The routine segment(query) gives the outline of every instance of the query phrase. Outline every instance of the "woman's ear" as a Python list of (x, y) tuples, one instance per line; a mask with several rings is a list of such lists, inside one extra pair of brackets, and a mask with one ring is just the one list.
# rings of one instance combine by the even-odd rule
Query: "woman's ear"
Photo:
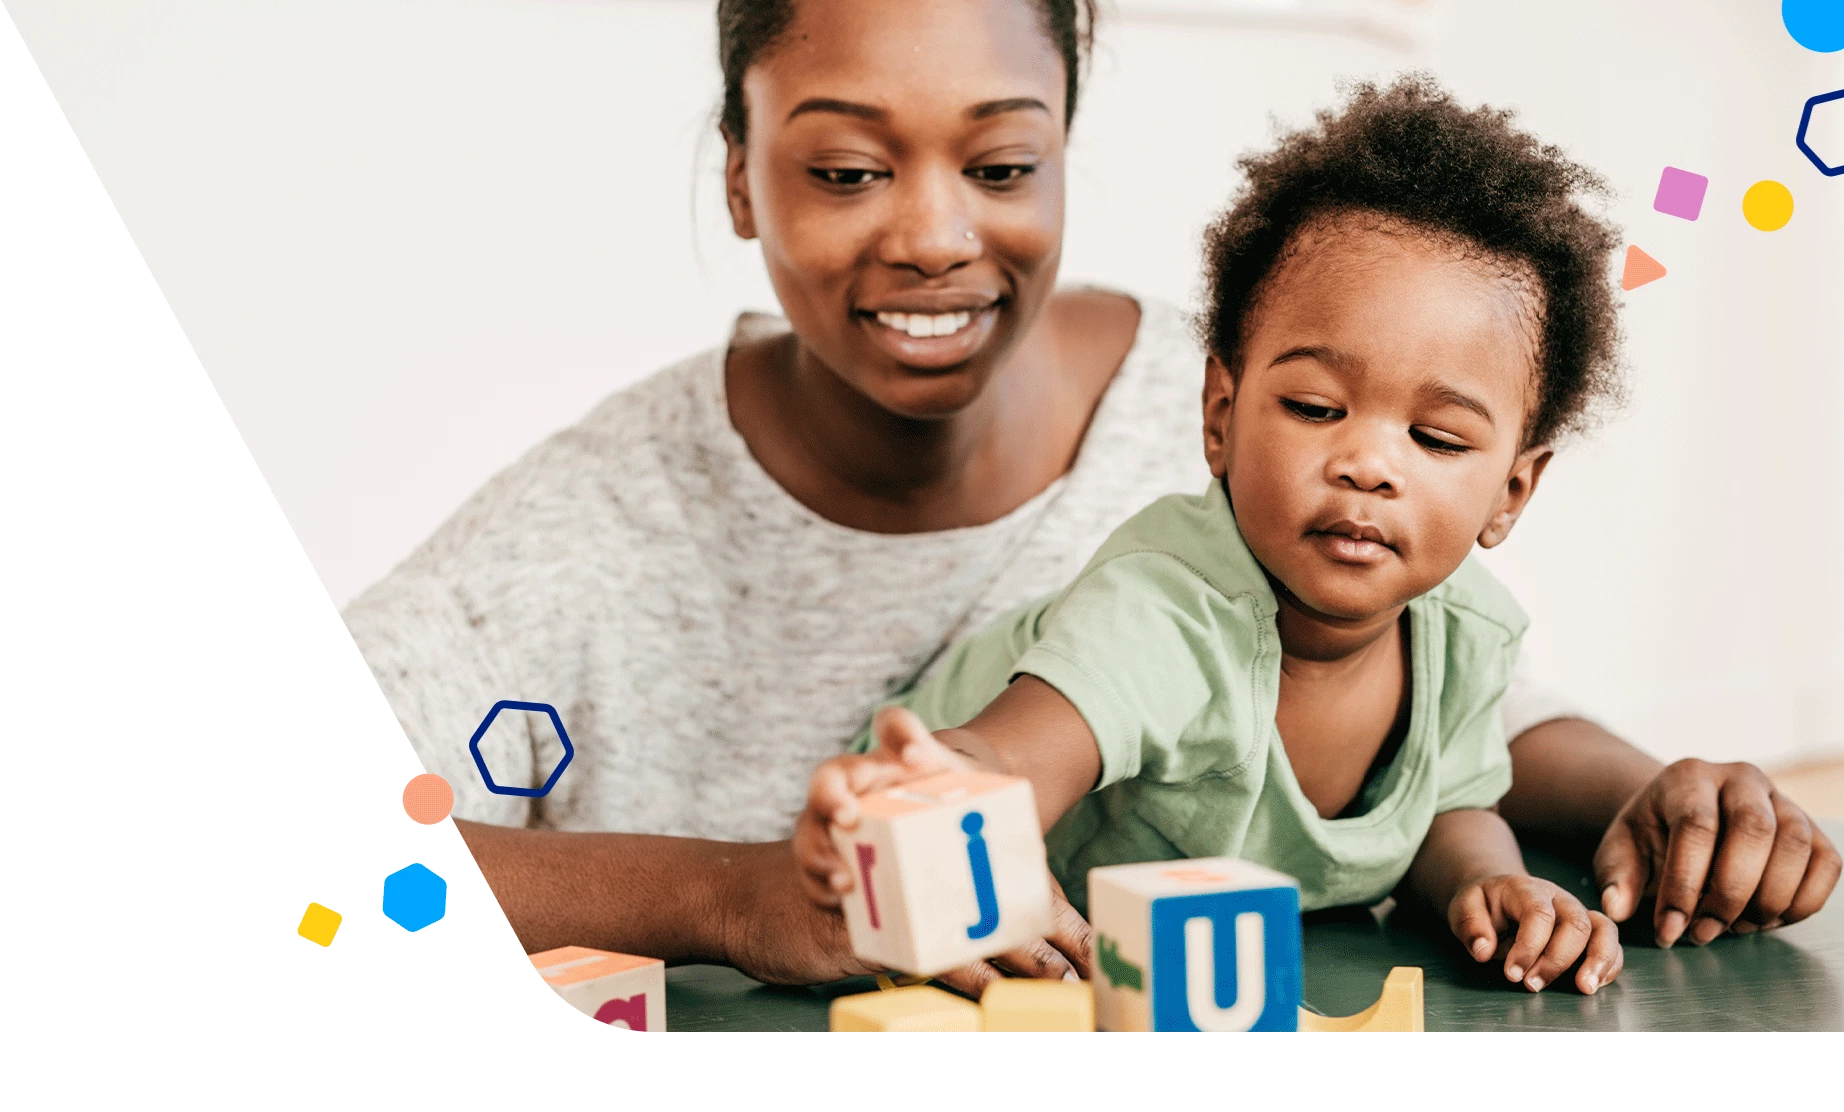
[(1226, 365), (1214, 354), (1207, 357), (1202, 398), (1204, 438), (1204, 450), (1213, 475), (1220, 479), (1226, 474), (1230, 436), (1230, 421), (1235, 399), (1235, 383)]
[(1554, 452), (1548, 445), (1542, 445), (1527, 450), (1518, 457), (1505, 484), (1499, 503), (1478, 537), (1478, 543), (1485, 548), (1495, 547), (1506, 539), (1533, 495), (1543, 473)]
[(746, 240), (757, 238), (747, 177), (746, 145), (732, 136), (726, 128), (720, 128), (726, 145), (726, 165), (725, 169), (726, 199), (736, 236)]

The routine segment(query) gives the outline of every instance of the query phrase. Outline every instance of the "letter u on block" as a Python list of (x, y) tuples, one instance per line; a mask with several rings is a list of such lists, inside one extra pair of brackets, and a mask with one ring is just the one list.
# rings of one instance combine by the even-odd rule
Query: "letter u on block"
[(1262, 1015), (1266, 1002), (1264, 918), (1259, 912), (1249, 911), (1235, 915), (1237, 998), (1227, 1009), (1218, 1005), (1215, 988), (1216, 975), (1213, 919), (1207, 916), (1194, 916), (1185, 921), (1186, 999), (1190, 1020), (1202, 1032), (1241, 1032), (1250, 1030)]

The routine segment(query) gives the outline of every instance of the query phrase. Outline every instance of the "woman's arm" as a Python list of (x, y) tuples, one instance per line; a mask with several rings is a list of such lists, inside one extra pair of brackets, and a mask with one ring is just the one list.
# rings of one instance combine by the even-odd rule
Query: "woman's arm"
[(1644, 895), (1657, 894), (1653, 921), (1659, 944), (1668, 947), (1684, 936), (1701, 946), (1731, 928), (1739, 933), (1795, 922), (1819, 911), (1837, 884), (1841, 869), (1839, 853), (1824, 833), (1754, 765), (1683, 760), (1666, 767), (1592, 722), (1567, 717), (1535, 724), (1512, 740), (1513, 786), (1498, 808), (1515, 828), (1570, 837), (1599, 837), (1594, 863), (1603, 911), (1616, 922), (1631, 918)]
[[(460, 820), (456, 822), (527, 953), (573, 944), (658, 957), (670, 963), (711, 962), (731, 965), (761, 981), (782, 984), (813, 984), (879, 971), (853, 954), (842, 915), (818, 907), (802, 893), (789, 843), (745, 844), (635, 834), (558, 832), (500, 827)], [(943, 974), (939, 980), (976, 997), (986, 983), (1002, 974), (1054, 979), (1088, 972), (1088, 928), (1058, 893), (1050, 935), (992, 959)]]

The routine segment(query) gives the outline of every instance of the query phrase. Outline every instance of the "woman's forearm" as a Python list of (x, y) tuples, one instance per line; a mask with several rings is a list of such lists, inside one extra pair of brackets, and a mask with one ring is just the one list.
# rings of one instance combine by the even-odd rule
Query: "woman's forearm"
[(771, 848), (682, 838), (612, 833), (570, 833), (502, 827), (457, 820), (457, 825), (528, 954), (570, 944), (657, 957), (671, 962), (726, 961), (725, 894), (734, 875)]
[(1500, 814), (1517, 829), (1571, 837), (1599, 838), (1629, 798), (1655, 778), (1663, 767), (1657, 761), (1595, 724), (1581, 719), (1556, 719), (1535, 725), (1510, 742), (1513, 769), (1513, 787), (1497, 806)]

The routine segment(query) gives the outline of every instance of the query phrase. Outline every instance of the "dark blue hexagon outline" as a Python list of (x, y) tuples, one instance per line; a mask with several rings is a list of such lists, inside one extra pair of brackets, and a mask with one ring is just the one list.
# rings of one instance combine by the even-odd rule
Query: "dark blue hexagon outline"
[(1809, 99), (1805, 104), (1796, 138), (1796, 143), (1801, 152), (1826, 176), (1844, 175), (1844, 164), (1829, 166), (1807, 143), (1806, 138), (1814, 108), (1818, 105), (1837, 100), (1844, 99), (1844, 88), (1832, 92), (1817, 95)]
[[(543, 797), (549, 793), (573, 759), (574, 748), (558, 713), (550, 704), (509, 700), (501, 700), (493, 705), (469, 741), (469, 750), (488, 790), (496, 794), (533, 798)], [(550, 718), (563, 747), (563, 756), (542, 787), (536, 789), (501, 786), (495, 782), (480, 751), (479, 742), (501, 710), (519, 710), (544, 713)]]

